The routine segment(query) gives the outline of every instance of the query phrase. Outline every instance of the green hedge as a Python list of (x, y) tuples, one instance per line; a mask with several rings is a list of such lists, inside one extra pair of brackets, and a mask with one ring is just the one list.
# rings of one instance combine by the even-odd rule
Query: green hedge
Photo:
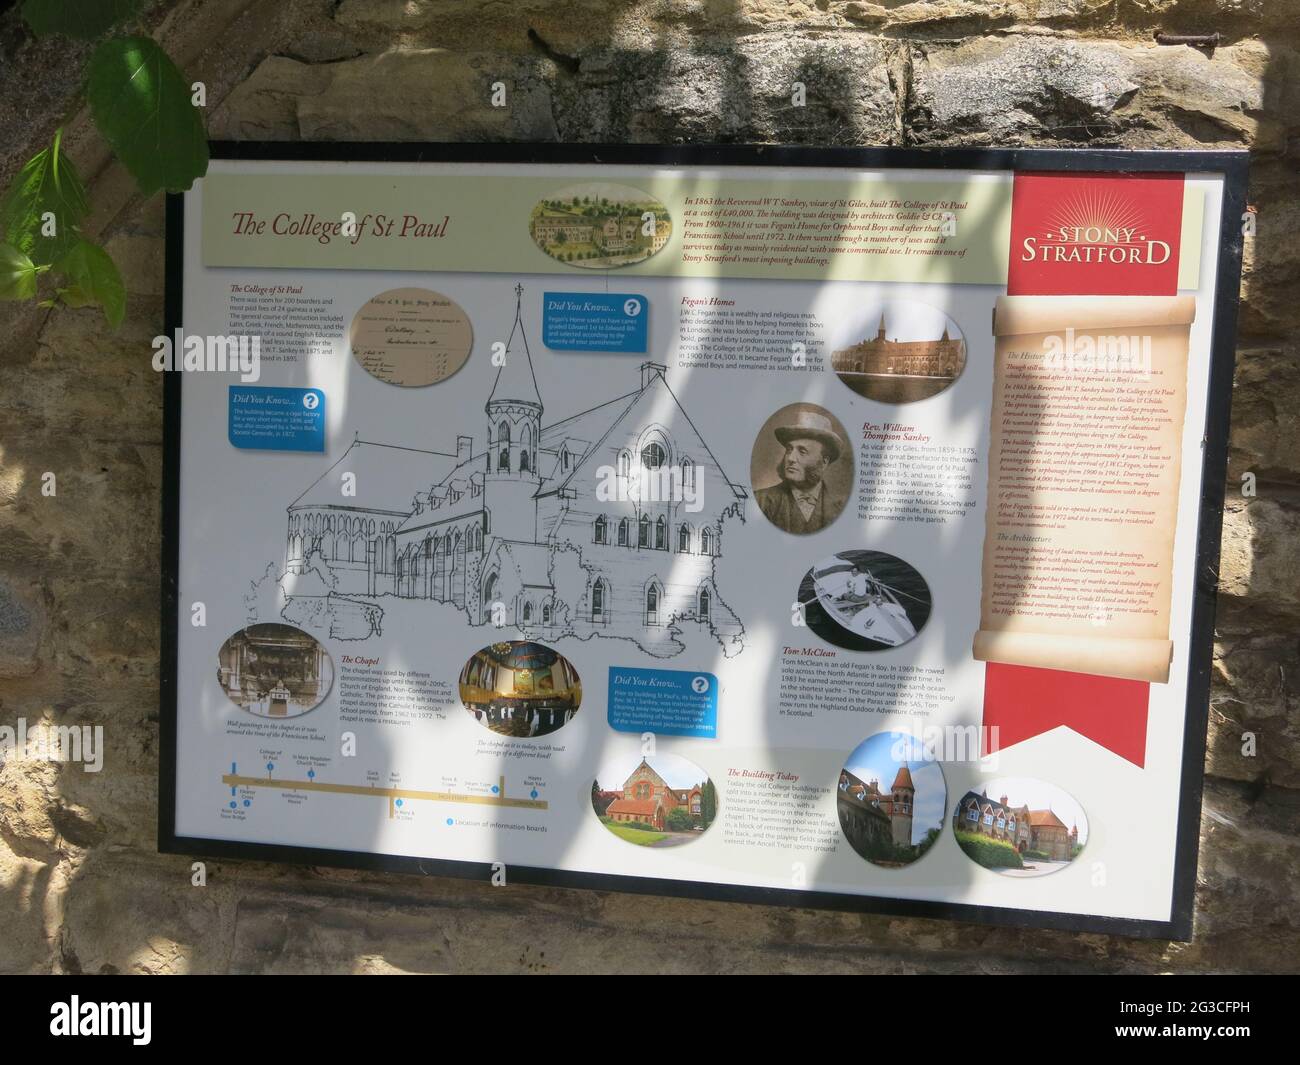
[(663, 829), (656, 828), (653, 824), (640, 821), (617, 821), (610, 817), (601, 817), (600, 820), (607, 825), (655, 833), (655, 832), (662, 833)]
[(1007, 868), (1018, 869), (1023, 868), (1023, 862), (1020, 855), (1011, 843), (957, 830), (955, 834), (959, 845), (969, 858), (977, 863), (989, 869)]

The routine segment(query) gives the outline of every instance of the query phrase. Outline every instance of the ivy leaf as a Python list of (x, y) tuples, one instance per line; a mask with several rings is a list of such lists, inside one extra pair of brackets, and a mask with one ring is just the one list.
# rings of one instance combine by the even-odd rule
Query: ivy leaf
[(37, 267), (26, 254), (9, 244), (0, 242), (0, 300), (25, 300), (35, 295), (37, 286)]
[(25, 0), (22, 7), (22, 18), (37, 36), (57, 34), (84, 40), (94, 39), (115, 24), (135, 14), (142, 7), (143, 0)]
[[(48, 265), (68, 252), (79, 238), (78, 225), (88, 212), (86, 193), (74, 166), (61, 149), (61, 130), (51, 146), (41, 151), (24, 166), (0, 204), (0, 238), (39, 264)], [(47, 213), (53, 213), (53, 235), (47, 235)]]
[(125, 314), (126, 292), (120, 273), (111, 258), (103, 248), (82, 239), (73, 248), (55, 267), (69, 282), (68, 287), (60, 290), (60, 297), (67, 306), (77, 307), (91, 305), (100, 305), (111, 327), (115, 329), (121, 324)]
[(90, 59), (87, 92), (96, 125), (147, 196), (161, 189), (181, 192), (206, 173), (209, 156), (205, 130), (198, 110), (190, 102), (191, 90), (178, 68), (154, 41), (143, 36), (108, 39), (99, 45)]

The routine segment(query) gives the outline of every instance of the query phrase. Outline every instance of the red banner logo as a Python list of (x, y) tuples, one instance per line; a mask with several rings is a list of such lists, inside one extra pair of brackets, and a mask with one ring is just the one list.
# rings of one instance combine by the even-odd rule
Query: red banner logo
[(1016, 174), (1013, 189), (1008, 295), (1176, 295), (1182, 219), (1184, 175), (1178, 174), (1091, 175), (1045, 174)]

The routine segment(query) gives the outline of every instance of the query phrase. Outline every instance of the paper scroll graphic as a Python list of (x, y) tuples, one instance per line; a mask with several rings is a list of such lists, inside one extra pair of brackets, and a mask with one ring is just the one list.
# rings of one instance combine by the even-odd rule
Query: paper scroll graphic
[(1174, 528), (1176, 523), (1190, 328), (1196, 311), (1193, 297), (1103, 296), (1008, 296), (999, 298), (994, 317), (995, 358), (980, 626), (972, 646), (976, 660), (1159, 683), (1167, 683), (1172, 653), (1169, 629)]

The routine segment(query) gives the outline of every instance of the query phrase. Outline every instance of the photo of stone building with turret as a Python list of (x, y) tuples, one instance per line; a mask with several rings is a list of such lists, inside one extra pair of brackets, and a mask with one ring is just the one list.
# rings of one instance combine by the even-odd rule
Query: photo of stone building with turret
[[(915, 738), (905, 733), (881, 732), (865, 739), (846, 759), (836, 785), (837, 817), (845, 840), (860, 857), (883, 867), (902, 867), (924, 856), (940, 835), (946, 811), (946, 788), (941, 767)], [(886, 789), (880, 782), (891, 781)]]
[(854, 849), (865, 856), (887, 850), (879, 845), (887, 843), (892, 846), (910, 846), (915, 789), (909, 769), (906, 765), (900, 767), (888, 792), (882, 792), (878, 780), (863, 781), (847, 770), (841, 771), (837, 794), (837, 804), (841, 826), (846, 837)]
[[(715, 584), (715, 562), (723, 553), (729, 518), (742, 520), (746, 490), (731, 481), (668, 384), (665, 366), (643, 362), (620, 395), (549, 423), (524, 325), (523, 286), (515, 286), (514, 325), (485, 403), (481, 436), (457, 435), (453, 448), (435, 450), (355, 439), (342, 457), (288, 506), (285, 567), (289, 575), (327, 569), (333, 637), (366, 639), (381, 623), (376, 614), (388, 597), (453, 604), (472, 626), (512, 627), (535, 639), (596, 635), (631, 638), (651, 654), (665, 657), (681, 652), (673, 628), (692, 621), (709, 630), (729, 655), (739, 651), (744, 629)], [(344, 474), (352, 474), (354, 496), (339, 492)], [(357, 616), (368, 620), (350, 637)]]

